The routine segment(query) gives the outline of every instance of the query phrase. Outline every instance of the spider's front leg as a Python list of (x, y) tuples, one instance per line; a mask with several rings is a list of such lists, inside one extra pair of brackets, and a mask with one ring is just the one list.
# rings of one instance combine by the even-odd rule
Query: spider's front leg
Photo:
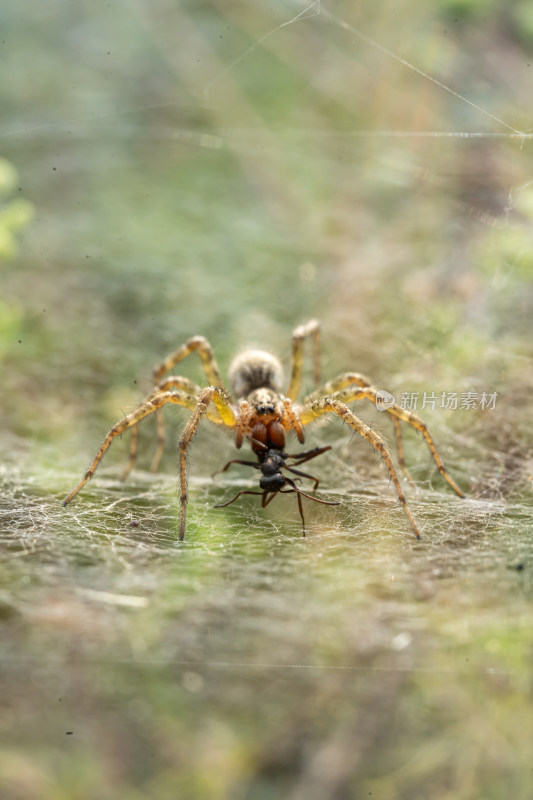
[(106, 435), (91, 465), (80, 482), (65, 499), (62, 504), (66, 506), (92, 477), (101, 460), (115, 438), (131, 428), (135, 428), (142, 419), (156, 412), (167, 403), (173, 403), (193, 409), (196, 407), (197, 398), (182, 392), (177, 391), (156, 393), (137, 408), (114, 425)]
[[(348, 387), (358, 386), (367, 389), (373, 389), (372, 384), (366, 377), (359, 373), (353, 372), (347, 372), (330, 381), (329, 381), (309, 395), (308, 402), (312, 402), (327, 396), (335, 395)], [(405, 462), (402, 433), (399, 420), (393, 416), (393, 421), (398, 461), (401, 469), (414, 488), (415, 484)], [(367, 398), (367, 395), (361, 395), (355, 390), (356, 395), (352, 399), (358, 399)], [(343, 398), (342, 402), (350, 402), (350, 399)]]
[[(383, 409), (393, 420), (398, 454), (398, 460), (402, 469), (412, 484), (414, 483), (405, 465), (400, 422), (405, 422), (422, 434), (430, 451), (438, 470), (457, 495), (463, 498), (464, 494), (447, 471), (437, 451), (436, 446), (425, 422), (415, 414), (402, 408), (396, 402)], [(309, 402), (318, 400), (321, 395), (328, 395), (339, 401), (345, 405), (352, 402), (365, 399), (369, 400), (379, 407), (378, 390), (363, 376), (358, 373), (347, 373), (326, 384), (310, 396)]]
[[(149, 400), (141, 404), (138, 408), (114, 425), (107, 434), (91, 465), (80, 482), (64, 500), (63, 505), (67, 505), (92, 477), (100, 462), (114, 439), (125, 431), (138, 425), (141, 420), (156, 412), (169, 402), (190, 408), (193, 412), (185, 428), (179, 444), (180, 504), (180, 519), (179, 536), (181, 540), (184, 538), (186, 513), (187, 493), (186, 485), (187, 481), (186, 466), (187, 452), (188, 448), (200, 421), (204, 417), (232, 428), (237, 425), (237, 417), (224, 389), (211, 386), (201, 392), (199, 398), (180, 391), (155, 393)], [(212, 400), (215, 408), (209, 408)]]
[(374, 431), (351, 412), (346, 405), (333, 397), (308, 403), (301, 408), (299, 416), (302, 425), (306, 425), (327, 413), (335, 413), (361, 436), (369, 442), (384, 460), (395, 487), (398, 498), (409, 521), (417, 539), (422, 538), (409, 508), (389, 452), (383, 440)]
[(231, 428), (236, 428), (238, 421), (237, 415), (224, 389), (220, 387), (210, 386), (201, 392), (194, 410), (186, 425), (179, 442), (179, 468), (180, 490), (180, 512), (179, 535), (180, 540), (184, 540), (186, 524), (186, 509), (188, 497), (187, 492), (187, 461), (188, 449), (203, 416), (209, 415), (209, 406), (212, 400), (217, 412), (224, 425)]

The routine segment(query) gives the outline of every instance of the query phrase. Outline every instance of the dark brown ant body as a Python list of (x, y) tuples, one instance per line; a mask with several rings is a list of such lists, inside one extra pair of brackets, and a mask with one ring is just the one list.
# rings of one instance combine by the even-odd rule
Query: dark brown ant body
[[(226, 507), (245, 494), (258, 495), (262, 497), (262, 508), (266, 507), (278, 493), (296, 493), (299, 511), (302, 522), (302, 530), (305, 537), (305, 523), (301, 495), (319, 503), (329, 505), (336, 505), (340, 503), (321, 500), (299, 489), (294, 480), (283, 474), (282, 470), (286, 470), (297, 476), (313, 481), (312, 492), (316, 491), (319, 484), (319, 479), (296, 468), (297, 466), (330, 450), (331, 446), (319, 447), (297, 454), (288, 454), (284, 452), (285, 440), (285, 432), (279, 420), (275, 418), (266, 424), (257, 418), (251, 432), (251, 446), (258, 459), (258, 463), (251, 461), (236, 459), (230, 461), (215, 474), (226, 471), (233, 463), (261, 470), (259, 485), (262, 491), (242, 490), (228, 502), (216, 505), (216, 508)], [(275, 414), (275, 407), (270, 405), (256, 405), (255, 410), (258, 417)], [(291, 458), (292, 463), (286, 463)]]

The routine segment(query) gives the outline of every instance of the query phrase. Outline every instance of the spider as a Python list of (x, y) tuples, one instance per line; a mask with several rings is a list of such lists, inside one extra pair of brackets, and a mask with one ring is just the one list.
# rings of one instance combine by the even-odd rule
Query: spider
[[(127, 476), (137, 457), (137, 425), (148, 415), (157, 414), (158, 443), (151, 469), (157, 468), (165, 442), (164, 425), (160, 409), (168, 403), (184, 406), (192, 412), (179, 440), (180, 519), (179, 538), (184, 539), (186, 527), (187, 491), (187, 459), (189, 447), (201, 421), (205, 418), (217, 425), (233, 430), (237, 449), (247, 438), (258, 462), (232, 460), (220, 471), (225, 471), (233, 462), (261, 470), (260, 491), (243, 490), (229, 501), (217, 507), (227, 506), (244, 494), (261, 494), (263, 508), (279, 493), (295, 493), (305, 535), (301, 496), (329, 505), (337, 504), (321, 500), (300, 489), (294, 480), (284, 474), (282, 470), (313, 481), (312, 492), (318, 487), (318, 479), (297, 469), (299, 465), (329, 450), (325, 447), (290, 455), (285, 452), (285, 433), (294, 431), (300, 443), (304, 443), (304, 427), (326, 414), (336, 414), (375, 449), (385, 463), (401, 504), (416, 537), (420, 539), (420, 533), (408, 505), (388, 448), (381, 437), (350, 410), (348, 404), (358, 400), (369, 400), (375, 404), (379, 402), (378, 392), (363, 375), (349, 371), (321, 386), (319, 357), (320, 325), (317, 320), (311, 320), (293, 331), (290, 375), (287, 391), (282, 394), (283, 372), (279, 360), (267, 352), (256, 350), (245, 351), (234, 359), (229, 368), (229, 379), (234, 400), (225, 387), (210, 344), (204, 337), (194, 336), (154, 368), (154, 389), (137, 408), (114, 425), (106, 435), (92, 463), (80, 482), (62, 502), (66, 506), (91, 478), (114, 438), (131, 428), (130, 458), (122, 477)], [(404, 461), (401, 422), (407, 423), (422, 434), (441, 475), (461, 498), (465, 496), (443, 465), (426, 424), (416, 415), (394, 403), (383, 410), (393, 419), (399, 465), (412, 483)], [(200, 356), (209, 386), (202, 388), (183, 376), (162, 376), (195, 351)], [(301, 405), (296, 402), (301, 386), (304, 340), (312, 338), (315, 391)]]

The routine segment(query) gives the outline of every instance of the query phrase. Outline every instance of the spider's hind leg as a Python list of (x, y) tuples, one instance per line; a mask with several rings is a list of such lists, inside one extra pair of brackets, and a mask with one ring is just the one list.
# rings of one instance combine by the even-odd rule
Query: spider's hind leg
[(292, 337), (291, 370), (289, 384), (286, 394), (287, 399), (295, 400), (299, 393), (301, 384), (303, 357), (303, 343), (306, 338), (312, 337), (313, 341), (313, 374), (315, 386), (319, 384), (321, 379), (320, 374), (320, 324), (318, 320), (311, 320), (305, 324), (300, 326), (294, 330)]

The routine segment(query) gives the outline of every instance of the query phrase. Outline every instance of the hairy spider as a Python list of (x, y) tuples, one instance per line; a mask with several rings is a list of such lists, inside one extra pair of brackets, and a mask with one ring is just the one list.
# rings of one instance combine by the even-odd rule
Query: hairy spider
[[(236, 447), (241, 448), (244, 438), (249, 440), (259, 463), (237, 460), (228, 462), (221, 472), (235, 462), (261, 470), (260, 492), (242, 490), (231, 500), (217, 507), (227, 506), (244, 494), (260, 494), (263, 508), (279, 493), (296, 493), (300, 515), (304, 524), (301, 495), (325, 504), (336, 504), (320, 500), (299, 489), (293, 479), (284, 475), (282, 469), (314, 481), (313, 492), (317, 487), (318, 479), (295, 468), (331, 448), (323, 447), (293, 455), (284, 452), (286, 432), (294, 431), (300, 443), (304, 442), (304, 427), (325, 414), (336, 414), (377, 451), (387, 466), (399, 500), (417, 538), (420, 534), (408, 505), (389, 451), (382, 438), (348, 408), (348, 403), (364, 399), (379, 403), (378, 391), (360, 373), (348, 372), (320, 386), (319, 346), (320, 326), (318, 321), (312, 320), (293, 331), (290, 377), (286, 393), (282, 395), (283, 373), (280, 362), (269, 353), (256, 350), (247, 351), (234, 358), (229, 370), (229, 378), (235, 401), (225, 388), (211, 347), (205, 338), (198, 336), (192, 338), (158, 365), (153, 373), (155, 387), (139, 406), (110, 429), (85, 475), (63, 502), (66, 506), (92, 476), (114, 438), (128, 429), (132, 432), (129, 461), (122, 478), (127, 476), (137, 456), (137, 424), (152, 413), (157, 414), (158, 446), (152, 464), (153, 469), (157, 468), (165, 440), (163, 420), (160, 411), (167, 403), (179, 404), (192, 411), (179, 442), (180, 519), (178, 536), (183, 541), (186, 525), (187, 489), (187, 453), (202, 418), (234, 430)], [(460, 498), (465, 496), (444, 467), (425, 423), (416, 415), (396, 404), (383, 409), (393, 420), (400, 466), (410, 479), (404, 460), (400, 422), (405, 422), (422, 433), (440, 473)], [(209, 385), (203, 389), (183, 376), (161, 377), (193, 352), (197, 352), (202, 362)], [(312, 336), (313, 348), (314, 382), (318, 387), (303, 404), (296, 403), (301, 384), (304, 339)]]

